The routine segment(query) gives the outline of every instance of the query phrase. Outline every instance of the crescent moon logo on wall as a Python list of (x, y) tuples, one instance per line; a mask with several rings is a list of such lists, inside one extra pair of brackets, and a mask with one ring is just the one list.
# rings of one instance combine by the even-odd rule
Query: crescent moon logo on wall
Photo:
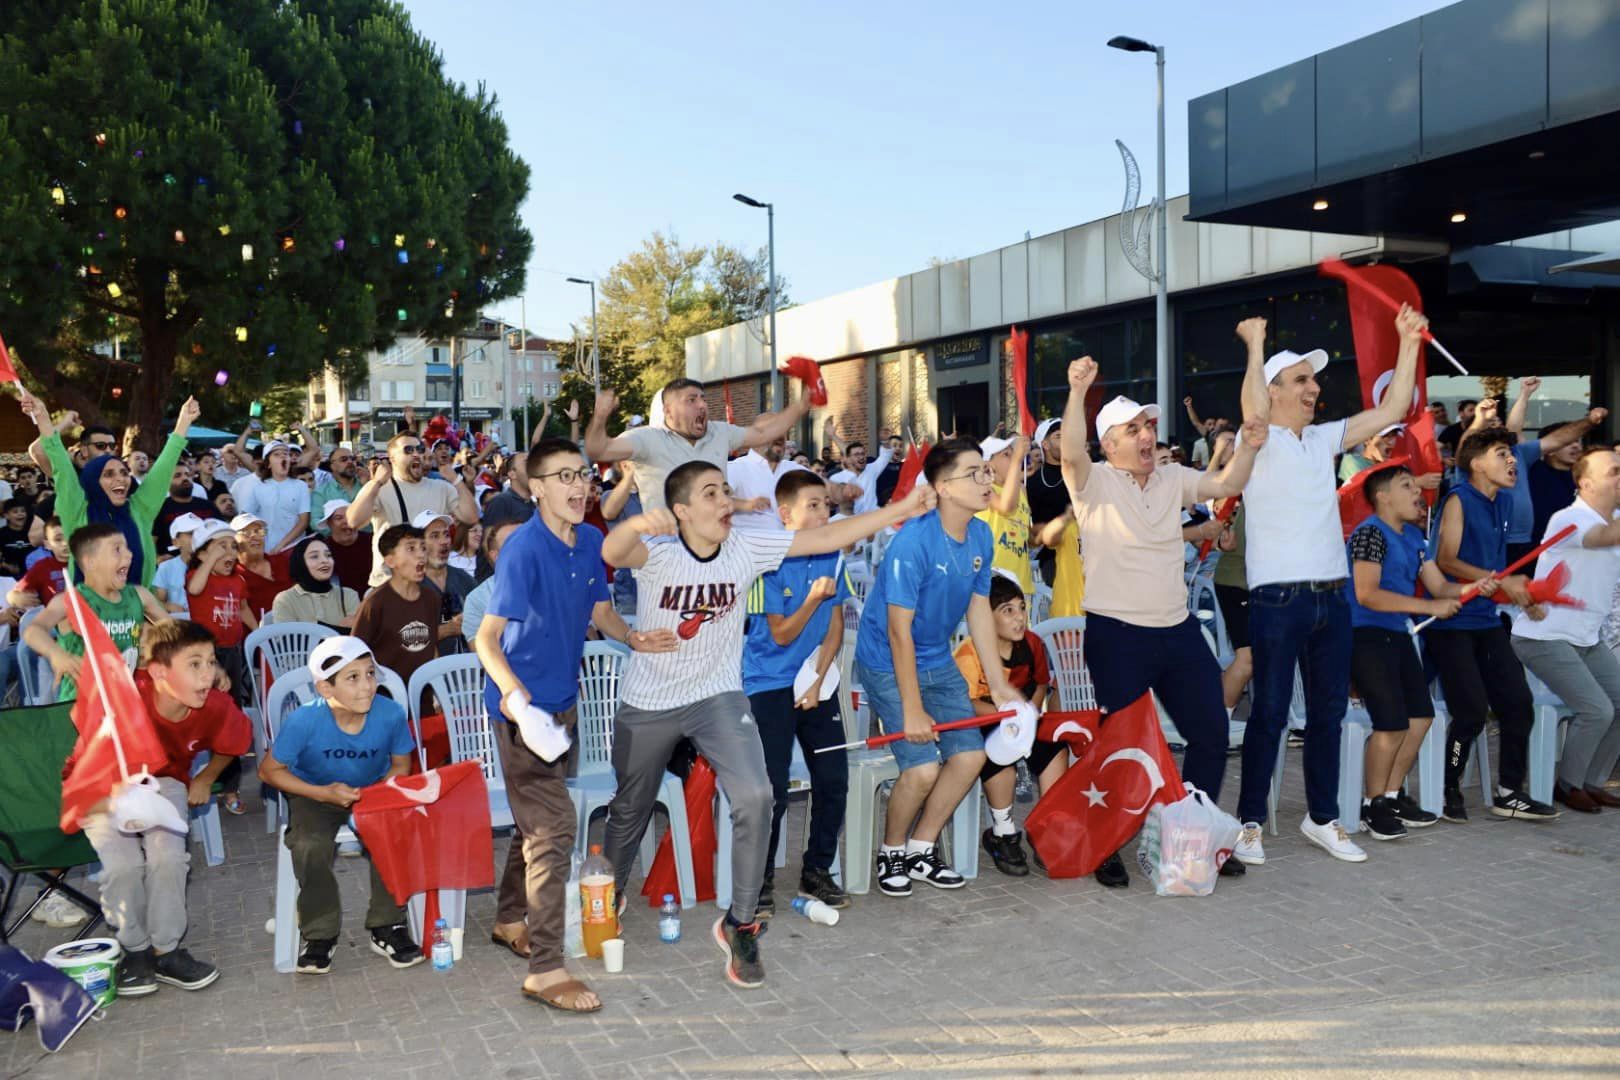
[(1094, 737), (1091, 731), (1075, 721), (1070, 720), (1060, 723), (1052, 732), (1051, 742), (1062, 741), (1065, 733), (1073, 732), (1084, 736), (1087, 742), (1093, 741)]
[(1141, 815), (1153, 801), (1157, 792), (1164, 787), (1164, 778), (1156, 760), (1144, 750), (1134, 747), (1129, 747), (1117, 751), (1107, 757), (1098, 768), (1098, 777), (1110, 763), (1120, 759), (1127, 760), (1137, 764), (1143, 769), (1151, 784), (1150, 791), (1141, 806), (1137, 808), (1128, 808), (1125, 812), (1137, 815)]

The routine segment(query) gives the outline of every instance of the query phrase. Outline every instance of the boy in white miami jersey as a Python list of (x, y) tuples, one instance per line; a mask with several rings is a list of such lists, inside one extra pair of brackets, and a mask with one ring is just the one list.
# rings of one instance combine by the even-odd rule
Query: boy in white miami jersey
[(730, 910), (715, 923), (714, 939), (728, 957), (727, 976), (738, 986), (753, 987), (763, 984), (755, 907), (767, 860), (774, 797), (759, 735), (740, 682), (748, 590), (754, 581), (789, 557), (835, 552), (933, 505), (933, 491), (922, 484), (901, 504), (813, 529), (790, 533), (731, 529), (733, 505), (724, 472), (709, 462), (688, 462), (671, 471), (665, 483), (666, 509), (652, 509), (617, 526), (603, 545), (603, 557), (614, 566), (637, 569), (639, 631), (673, 630), (681, 643), (673, 653), (633, 653), (621, 685), (622, 701), (614, 724), (613, 763), (619, 786), (609, 809), (605, 849), (622, 895), (673, 747), (685, 735), (711, 764), (733, 807), (733, 891)]

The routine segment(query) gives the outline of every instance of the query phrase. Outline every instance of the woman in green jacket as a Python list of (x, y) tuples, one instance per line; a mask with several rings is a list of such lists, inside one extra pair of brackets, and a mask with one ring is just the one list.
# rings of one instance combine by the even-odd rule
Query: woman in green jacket
[[(39, 430), (40, 444), (51, 466), (56, 493), (56, 512), (68, 537), (91, 520), (103, 520), (120, 528), (129, 540), (136, 564), (131, 566), (130, 581), (149, 587), (158, 562), (152, 527), (167, 496), (172, 474), (187, 443), (188, 429), (201, 413), (196, 398), (188, 398), (182, 407), (174, 430), (140, 486), (131, 491), (131, 482), (127, 475), (104, 476), (105, 466), (87, 470), (99, 490), (87, 492), (79, 470), (75, 468), (43, 402), (22, 389), (20, 402), (25, 413), (31, 416)], [(76, 568), (70, 560), (67, 572), (77, 581)]]

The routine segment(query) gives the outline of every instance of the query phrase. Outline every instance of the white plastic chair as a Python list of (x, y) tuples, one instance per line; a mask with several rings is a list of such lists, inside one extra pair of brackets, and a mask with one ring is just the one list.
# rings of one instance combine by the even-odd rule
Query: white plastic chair
[(16, 632), (19, 680), (21, 685), (24, 705), (40, 705), (48, 703), (53, 683), (53, 672), (44, 656), (36, 652), (23, 641), (23, 633), (44, 607), (32, 608), (22, 616)]
[[(268, 744), (266, 736), (268, 724), (264, 716), (269, 688), (282, 676), (296, 669), (304, 670), (314, 647), (322, 640), (337, 635), (330, 628), (314, 623), (291, 622), (280, 624), (265, 624), (248, 635), (243, 644), (252, 690), (252, 713), (256, 718), (254, 725), (254, 754), (261, 759)], [(275, 801), (266, 790), (264, 794), (266, 832), (276, 831)]]
[[(425, 691), (431, 690), (444, 712), (453, 762), (476, 760), (480, 762), (489, 796), (493, 828), (511, 828), (514, 824), (501, 763), (484, 697), (486, 677), (483, 666), (476, 654), (469, 653), (433, 659), (413, 673), (407, 693), (413, 707), (421, 701)], [(424, 770), (427, 766), (425, 752), (418, 738), (418, 754)], [(419, 717), (415, 728), (420, 732), (421, 725)]]
[[(1552, 804), (1557, 762), (1562, 752), (1563, 740), (1573, 713), (1542, 680), (1526, 667), (1525, 673), (1533, 697), (1535, 718), (1529, 738), (1528, 757), (1529, 794), (1532, 800)], [(1477, 742), (1484, 742), (1483, 735)]]
[[(226, 855), (221, 826), (221, 816), (217, 799), (211, 797), (204, 805), (189, 808), (189, 835), (192, 842), (202, 846), (206, 865), (211, 867), (220, 865), (225, 861)], [(194, 777), (208, 763), (212, 755), (203, 751), (195, 758), (192, 773)]]
[[(608, 807), (618, 786), (612, 764), (612, 745), (614, 721), (619, 704), (619, 681), (630, 652), (614, 642), (589, 641), (584, 644), (577, 709), (578, 774), (567, 781), (579, 815), (575, 848), (583, 855), (587, 846), (589, 822), (596, 811)], [(660, 787), (658, 801), (664, 805), (668, 817), (681, 903), (687, 909), (696, 905), (695, 880), (683, 785), (679, 777), (666, 772)], [(656, 843), (650, 826), (642, 838), (641, 853), (644, 870), (650, 868), (656, 853)]]
[(1084, 615), (1049, 619), (1035, 624), (1030, 628), (1041, 640), (1046, 650), (1049, 664), (1058, 693), (1058, 701), (1054, 708), (1065, 710), (1097, 709), (1089, 672), (1085, 665), (1083, 645), (1086, 620)]

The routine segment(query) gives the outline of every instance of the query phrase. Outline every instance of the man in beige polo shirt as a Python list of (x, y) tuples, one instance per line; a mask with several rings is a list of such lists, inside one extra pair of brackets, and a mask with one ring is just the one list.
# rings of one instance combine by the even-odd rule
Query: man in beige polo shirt
[[(1096, 362), (1088, 356), (1070, 363), (1070, 395), (1062, 423), (1062, 466), (1078, 522), (1087, 571), (1085, 656), (1100, 708), (1107, 712), (1124, 708), (1154, 690), (1186, 743), (1183, 778), (1217, 800), (1223, 776), (1228, 738), (1219, 667), (1189, 609), (1183, 569), (1182, 509), (1197, 503), (1240, 494), (1268, 431), (1261, 421), (1245, 423), (1233, 459), (1218, 474), (1155, 461), (1159, 408), (1118, 396), (1101, 408), (1096, 421), (1104, 462), (1092, 463), (1086, 451), (1085, 396), (1097, 374)], [(1116, 853), (1097, 868), (1098, 883), (1117, 888), (1128, 884), (1127, 871)], [(1229, 858), (1220, 872), (1231, 877), (1243, 873), (1242, 864)]]

